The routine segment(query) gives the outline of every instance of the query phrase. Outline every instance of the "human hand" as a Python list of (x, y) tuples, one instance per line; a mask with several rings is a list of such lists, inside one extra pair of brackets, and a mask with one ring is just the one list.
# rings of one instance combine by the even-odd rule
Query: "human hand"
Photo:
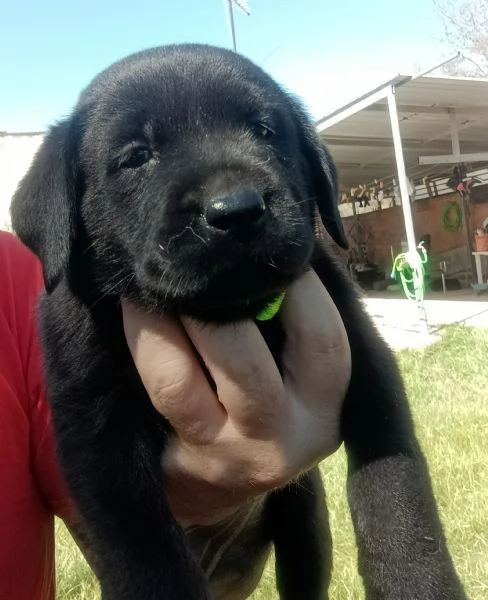
[[(243, 503), (259, 494), (284, 485), (337, 449), (340, 444), (340, 417), (343, 400), (349, 384), (351, 368), (350, 349), (342, 320), (331, 298), (314, 272), (308, 272), (289, 287), (279, 315), (286, 333), (286, 340), (282, 354), (283, 378), (256, 324), (252, 320), (223, 326), (204, 325), (184, 316), (181, 320), (144, 314), (128, 303), (123, 305), (124, 325), (128, 344), (138, 371), (154, 406), (171, 423), (175, 433), (163, 457), (168, 497), (175, 517), (182, 525), (215, 523), (235, 510)], [(216, 386), (214, 393), (200, 364), (197, 352), (203, 360)]]

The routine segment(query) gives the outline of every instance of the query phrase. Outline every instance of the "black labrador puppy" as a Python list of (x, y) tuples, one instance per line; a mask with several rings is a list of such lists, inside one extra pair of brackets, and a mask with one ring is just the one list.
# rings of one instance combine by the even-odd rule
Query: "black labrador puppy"
[[(340, 246), (347, 246), (337, 207), (336, 169), (301, 105), (258, 67), (230, 51), (199, 45), (180, 45), (153, 49), (130, 56), (98, 75), (81, 96), (72, 116), (52, 127), (15, 196), (11, 213), (16, 233), (42, 260), (47, 295), (41, 301), (40, 317), (46, 376), (61, 464), (86, 529), (104, 600), (170, 600), (237, 599), (247, 597), (259, 580), (269, 548), (274, 544), (278, 587), (282, 600), (322, 600), (327, 598), (331, 567), (331, 542), (323, 491), (317, 469), (305, 474), (298, 483), (261, 497), (220, 528), (194, 528), (185, 535), (175, 522), (166, 503), (160, 461), (171, 428), (153, 408), (133, 365), (123, 334), (120, 303), (125, 297), (147, 310), (185, 314), (210, 323), (252, 318), (311, 266), (324, 283), (340, 311), (348, 333), (353, 359), (352, 377), (343, 412), (342, 431), (349, 461), (348, 494), (357, 539), (360, 570), (369, 600), (452, 600), (465, 598), (448, 553), (425, 462), (415, 436), (402, 382), (393, 357), (366, 315), (354, 287), (314, 235), (317, 210), (329, 234)], [(278, 363), (284, 334), (278, 316), (259, 325)], [(209, 559), (197, 560), (207, 543), (214, 548)]]

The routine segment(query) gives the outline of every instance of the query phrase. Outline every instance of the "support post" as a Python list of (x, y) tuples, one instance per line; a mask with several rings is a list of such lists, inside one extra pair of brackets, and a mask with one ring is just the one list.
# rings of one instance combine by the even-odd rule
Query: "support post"
[[(413, 255), (418, 254), (410, 202), (402, 144), (395, 94), (395, 88), (391, 85), (387, 96), (389, 113), (396, 163), (398, 180), (401, 198), (402, 208), (409, 252)], [(423, 301), (418, 302), (420, 326), (428, 333), (427, 317)]]
[(391, 128), (393, 140), (399, 186), (408, 246), (410, 252), (416, 252), (417, 245), (415, 239), (415, 234), (411, 209), (403, 152), (394, 88), (392, 86), (387, 95)]
[[(357, 213), (356, 204), (354, 198), (351, 202), (352, 210), (354, 218), (355, 230), (356, 243), (358, 247), (358, 251), (359, 253), (360, 237), (360, 228), (359, 219)], [(358, 257), (359, 259), (359, 254)]]
[(468, 289), (469, 285), (469, 279), (474, 280), (474, 275), (475, 269), (473, 251), (474, 251), (473, 238), (471, 232), (471, 219), (470, 192), (460, 194), (460, 199), (462, 210), (463, 227), (466, 244), (466, 250), (467, 254), (466, 257), (467, 263), (466, 286)]
[[(468, 277), (473, 278), (474, 271), (473, 254), (473, 247), (471, 229), (470, 195), (469, 192), (465, 193), (460, 193), (461, 201), (464, 234), (466, 242), (467, 258), (467, 265), (466, 287), (469, 287)], [(454, 109), (449, 109), (451, 137), (452, 154), (458, 158), (458, 164), (463, 170), (460, 144), (459, 129), (455, 111)]]
[(448, 110), (450, 120), (451, 142), (452, 150), (452, 154), (458, 158), (458, 162), (461, 162), (460, 157), (461, 153), (460, 144), (459, 130), (456, 116), (454, 108)]

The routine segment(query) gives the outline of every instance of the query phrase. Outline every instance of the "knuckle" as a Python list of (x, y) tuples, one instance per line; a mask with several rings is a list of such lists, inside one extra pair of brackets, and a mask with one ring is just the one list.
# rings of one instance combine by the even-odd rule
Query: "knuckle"
[(275, 465), (273, 469), (268, 468), (256, 471), (249, 479), (250, 486), (260, 492), (266, 492), (281, 488), (287, 484), (292, 477), (292, 476), (283, 465)]
[(257, 440), (268, 441), (274, 439), (281, 434), (286, 422), (286, 409), (283, 404), (281, 395), (277, 395), (274, 399), (268, 396), (262, 397), (260, 404), (251, 409), (245, 410), (239, 415), (238, 420), (239, 428), (247, 437)]
[(179, 365), (176, 367), (166, 366), (156, 378), (148, 391), (151, 397), (161, 405), (171, 404), (188, 396), (192, 388), (193, 382), (193, 378), (190, 370)]

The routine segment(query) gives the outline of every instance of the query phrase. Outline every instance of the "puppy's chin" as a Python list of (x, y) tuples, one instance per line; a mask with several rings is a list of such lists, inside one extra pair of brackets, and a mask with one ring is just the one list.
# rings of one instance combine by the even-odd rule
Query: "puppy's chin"
[(289, 263), (289, 268), (282, 270), (267, 264), (242, 264), (231, 271), (224, 271), (207, 278), (202, 274), (193, 277), (188, 273), (173, 273), (172, 277), (157, 278), (146, 273), (136, 278), (133, 285), (127, 290), (132, 300), (152, 310), (168, 313), (183, 314), (205, 322), (222, 323), (254, 318), (298, 277), (307, 269), (308, 260)]
[(179, 302), (179, 306), (178, 313), (187, 315), (203, 322), (219, 324), (249, 319), (253, 319), (272, 301), (276, 298), (277, 294), (268, 293), (259, 297), (250, 298), (243, 300), (227, 302), (223, 302), (221, 298), (216, 299), (203, 297), (200, 299), (194, 299)]

